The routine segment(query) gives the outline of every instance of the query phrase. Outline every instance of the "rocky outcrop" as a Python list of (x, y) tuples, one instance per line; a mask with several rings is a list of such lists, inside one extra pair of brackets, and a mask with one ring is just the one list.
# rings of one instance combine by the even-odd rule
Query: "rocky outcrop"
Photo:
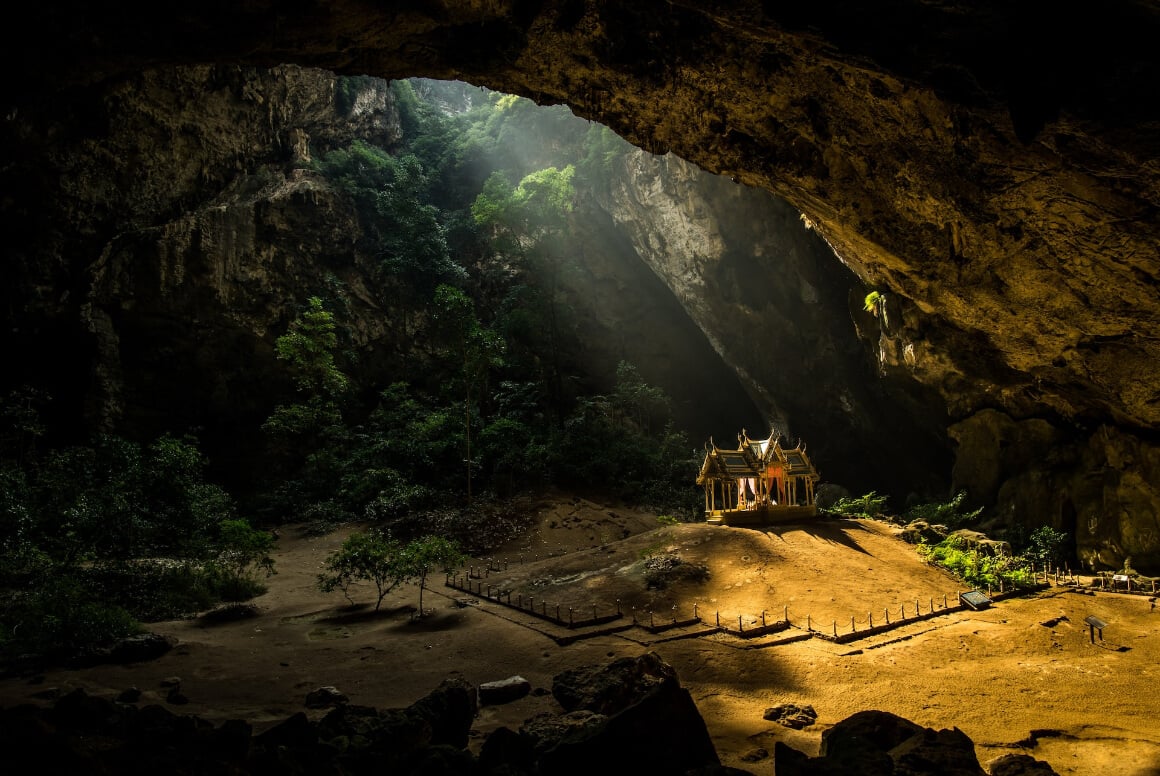
[[(249, 722), (237, 719), (215, 725), (196, 716), (176, 714), (161, 706), (112, 701), (75, 690), (43, 708), (29, 704), (0, 710), (0, 745), (13, 761), (33, 763), (44, 773), (211, 773), (256, 774), (291, 773), (456, 775), (460, 774), (561, 776), (597, 772), (667, 774), (749, 773), (722, 767), (700, 714), (674, 674), (646, 655), (603, 672), (597, 665), (582, 671), (590, 700), (600, 706), (610, 684), (629, 673), (633, 689), (603, 713), (583, 708), (560, 714), (545, 712), (526, 721), (518, 733), (502, 726), (487, 736), (476, 757), (467, 748), (472, 721), (477, 713), (475, 687), (454, 676), (408, 708), (380, 709), (343, 703), (314, 720), (299, 712), (255, 735)], [(970, 739), (958, 729), (927, 729), (887, 712), (863, 710), (823, 731), (820, 757), (810, 757), (778, 741), (773, 763), (778, 776), (927, 776), (985, 776)], [(990, 763), (991, 776), (1055, 776), (1049, 764), (1022, 754), (1006, 754)], [(654, 675), (658, 682), (639, 683), (644, 675)], [(560, 680), (574, 686), (579, 675)]]
[[(943, 400), (906, 375), (882, 374), (857, 331), (871, 317), (861, 310), (865, 287), (854, 273), (835, 258), (830, 245), (804, 223), (797, 210), (769, 194), (705, 172), (672, 154), (660, 158), (638, 150), (620, 159), (604, 201), (606, 209), (631, 242), (636, 255), (660, 278), (727, 366), (735, 370), (761, 413), (765, 426), (747, 431), (765, 435), (771, 426), (791, 440), (804, 440), (813, 459), (822, 463), (824, 479), (864, 491), (877, 489), (899, 495), (899, 505), (908, 492), (938, 495), (945, 491), (950, 457)], [(892, 437), (892, 456), (866, 456), (886, 433)], [(715, 441), (728, 446), (732, 435)]]
[[(971, 739), (957, 728), (937, 730), (923, 727), (888, 712), (868, 710), (855, 713), (822, 733), (820, 755), (812, 758), (780, 742), (775, 746), (775, 771), (780, 776), (888, 776), (892, 774), (968, 776), (985, 776), (986, 772), (978, 762)], [(1011, 773), (1055, 774), (1050, 766), (1027, 756), (1012, 755), (995, 761), (992, 765), (992, 776)]]

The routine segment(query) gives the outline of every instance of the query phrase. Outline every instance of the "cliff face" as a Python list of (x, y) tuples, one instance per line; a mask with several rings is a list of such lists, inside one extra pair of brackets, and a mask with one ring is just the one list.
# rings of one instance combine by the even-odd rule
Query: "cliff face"
[(285, 387), (276, 376), (272, 344), (311, 293), (345, 301), (353, 348), (390, 350), (391, 339), (381, 304), (367, 289), (371, 261), (353, 248), (359, 226), (348, 202), (307, 169), (310, 155), (363, 136), (388, 145), (399, 138), (398, 117), (383, 82), (370, 82), (342, 112), (336, 108), (334, 75), (290, 66), (268, 70), (222, 66), (151, 70), (87, 95), (84, 103), (27, 115), (7, 126), (40, 153), (18, 158), (4, 170), (5, 190), (14, 194), (3, 214), (13, 250), (4, 268), (6, 304), (12, 325), (4, 333), (5, 349), (18, 354), (8, 383), (46, 387), (61, 423), (103, 431), (126, 428), (143, 435), (197, 427), (221, 456), (224, 469), (249, 452), (255, 429)]
[[(1160, 562), (1160, 543), (1134, 528), (1153, 520), (1160, 498), (1149, 472), (1160, 424), (1158, 257), (1160, 54), (1153, 45), (1160, 22), (1155, 4), (1121, 0), (1087, 12), (1043, 3), (980, 2), (967, 6), (906, 0), (857, 3), (617, 3), (576, 1), (412, 4), (372, 7), (348, 0), (283, 8), (245, 1), (173, 11), (126, 2), (97, 15), (82, 3), (41, 4), (3, 32), (5, 130), (11, 134), (13, 118), (54, 103), (75, 114), (62, 128), (97, 121), (81, 88), (158, 63), (221, 62), (271, 65), (292, 62), (387, 77), (414, 75), (461, 79), (548, 102), (565, 102), (649, 150), (666, 151), (780, 195), (802, 211), (864, 281), (888, 295), (888, 320), (862, 321), (886, 375), (911, 376), (943, 395), (958, 425), (958, 461), (999, 459), (1000, 499), (1027, 521), (1065, 525), (1084, 504), (1098, 504), (1098, 525), (1079, 525), (1079, 552), (1086, 560)], [(1059, 453), (1012, 458), (995, 450), (991, 410), (1007, 415), (1002, 439), (1018, 448), (1048, 440)], [(1020, 482), (1058, 482), (1078, 477), (1088, 484), (1060, 501), (1031, 498)], [(6, 203), (19, 211), (29, 193), (57, 183), (54, 170), (30, 177)], [(53, 236), (59, 226), (28, 212), (17, 227)], [(5, 143), (12, 160), (40, 149), (44, 137)], [(1021, 437), (1029, 419), (1050, 424), (1052, 434)], [(103, 185), (77, 168), (64, 185)], [(973, 485), (971, 464), (956, 467), (959, 485)], [(131, 185), (131, 164), (119, 173)]]
[[(863, 286), (853, 272), (836, 260), (830, 246), (804, 223), (795, 209), (765, 192), (712, 175), (674, 156), (655, 157), (638, 150), (625, 158), (607, 194), (606, 209), (631, 242), (635, 253), (664, 282), (689, 318), (702, 330), (723, 362), (735, 370), (767, 422), (791, 440), (803, 439), (828, 480), (856, 489), (934, 495), (944, 491), (950, 458), (941, 399), (912, 380), (882, 377), (856, 327), (871, 318), (862, 309)], [(887, 436), (891, 439), (889, 456), (867, 456)], [(748, 429), (751, 434), (764, 434), (768, 428)], [(732, 444), (732, 434), (717, 443)]]

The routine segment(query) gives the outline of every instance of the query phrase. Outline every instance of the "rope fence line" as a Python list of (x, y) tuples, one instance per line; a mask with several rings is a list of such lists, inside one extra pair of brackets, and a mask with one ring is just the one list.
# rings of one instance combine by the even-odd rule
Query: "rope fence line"
[[(832, 619), (829, 624), (814, 619), (811, 613), (792, 616), (787, 605), (776, 615), (765, 609), (758, 615), (724, 615), (717, 609), (711, 615), (702, 611), (699, 603), (694, 603), (691, 617), (682, 619), (674, 606), (667, 614), (650, 610), (638, 611), (632, 606), (626, 612), (618, 599), (611, 605), (590, 604), (585, 606), (568, 605), (521, 593), (486, 582), (490, 570), (500, 570), (487, 566), (477, 572), (473, 566), (465, 575), (446, 574), (445, 585), (573, 631), (584, 631), (575, 635), (553, 638), (561, 644), (638, 627), (654, 635), (703, 626), (700, 630), (681, 636), (690, 638), (717, 633), (748, 639), (779, 633), (793, 628), (803, 632), (805, 636), (843, 644), (969, 608), (960, 599), (961, 591), (939, 597), (915, 598), (912, 609), (905, 601), (895, 609), (886, 606), (876, 620), (876, 611), (868, 611), (865, 620), (852, 615), (848, 624)], [(988, 588), (987, 597), (994, 601), (1041, 590), (1050, 585), (1048, 581), (1029, 588), (1013, 588), (1001, 586), (998, 593)]]

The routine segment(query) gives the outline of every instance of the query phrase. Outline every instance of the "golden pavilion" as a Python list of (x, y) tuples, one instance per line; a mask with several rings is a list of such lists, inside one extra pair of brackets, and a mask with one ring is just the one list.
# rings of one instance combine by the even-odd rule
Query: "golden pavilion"
[(706, 518), (709, 523), (735, 525), (792, 522), (817, 515), (813, 492), (819, 476), (806, 454), (804, 445), (788, 448), (782, 446), (779, 434), (772, 430), (768, 439), (751, 440), (744, 429), (738, 436), (739, 444), (736, 450), (728, 450), (717, 447), (711, 438), (706, 447), (706, 454), (696, 482), (704, 488)]

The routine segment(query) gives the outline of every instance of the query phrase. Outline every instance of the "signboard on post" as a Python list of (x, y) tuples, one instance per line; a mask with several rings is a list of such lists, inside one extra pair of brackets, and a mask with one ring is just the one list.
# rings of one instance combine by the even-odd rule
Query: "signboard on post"
[(1099, 631), (1099, 635), (1100, 641), (1103, 641), (1102, 630), (1109, 624), (1094, 615), (1090, 615), (1084, 618), (1084, 623), (1089, 625), (1089, 632), (1091, 643), (1095, 644), (1096, 631)]

